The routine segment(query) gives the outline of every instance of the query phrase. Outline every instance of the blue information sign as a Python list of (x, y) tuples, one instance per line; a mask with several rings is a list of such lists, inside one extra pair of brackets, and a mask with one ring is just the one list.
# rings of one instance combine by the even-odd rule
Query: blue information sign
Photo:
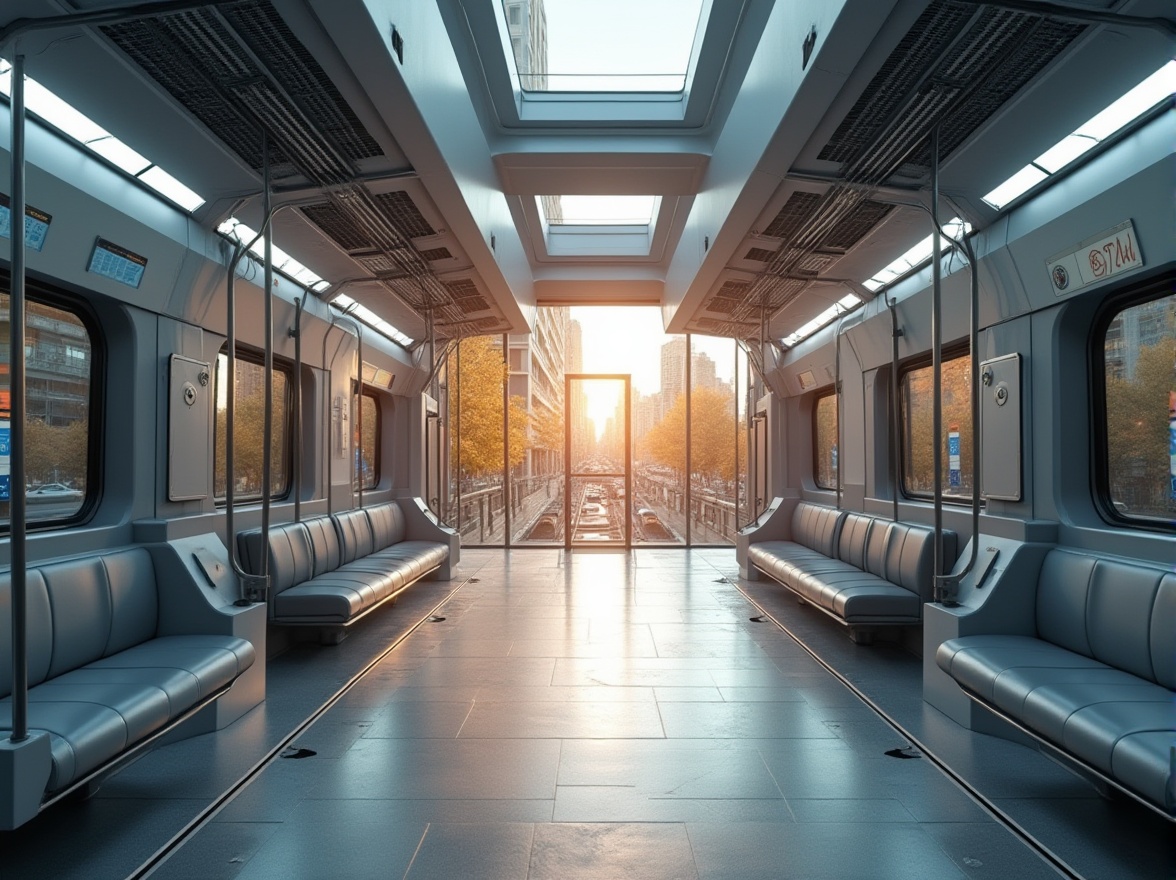
[(5, 420), (0, 425), (0, 500), (10, 500), (10, 462), (11, 446), (9, 421)]
[(959, 431), (954, 429), (949, 431), (948, 438), (948, 448), (949, 488), (960, 488), (962, 484), (960, 459), (961, 449)]
[[(25, 236), (25, 242), (27, 247), (37, 251), (42, 251), (53, 216), (34, 208), (26, 205)], [(11, 238), (11, 215), (10, 200), (8, 196), (0, 193), (0, 237)]]
[(134, 288), (139, 288), (148, 259), (106, 240), (98, 237), (88, 266), (87, 271), (109, 278)]

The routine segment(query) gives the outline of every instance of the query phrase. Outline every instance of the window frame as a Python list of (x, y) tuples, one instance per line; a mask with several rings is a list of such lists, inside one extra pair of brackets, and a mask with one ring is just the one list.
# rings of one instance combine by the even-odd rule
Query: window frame
[[(905, 379), (910, 373), (933, 366), (933, 357), (929, 354), (924, 354), (899, 365), (898, 382), (899, 392), (898, 411), (899, 429), (898, 482), (897, 489), (902, 498), (927, 502), (934, 498), (934, 489), (927, 492), (910, 491), (907, 487), (907, 453), (909, 446), (906, 415), (908, 408), (905, 404)], [(967, 343), (944, 346), (941, 350), (941, 363), (946, 364), (951, 361), (969, 357), (971, 353)], [(950, 495), (945, 492), (942, 497), (945, 505), (970, 507), (979, 488), (974, 474), (972, 491), (966, 495)], [(972, 443), (977, 441), (978, 425), (971, 425)], [(985, 500), (981, 495), (981, 506), (985, 506)], [(961, 448), (961, 466), (963, 461), (963, 452)]]
[(1171, 296), (1176, 288), (1176, 272), (1170, 269), (1158, 276), (1110, 295), (1100, 304), (1091, 323), (1088, 351), (1090, 402), (1090, 489), (1094, 508), (1102, 520), (1111, 526), (1169, 534), (1176, 532), (1176, 520), (1164, 520), (1124, 514), (1115, 507), (1110, 489), (1109, 449), (1106, 372), (1106, 334), (1115, 318), (1131, 308)]
[[(286, 436), (282, 449), (285, 461), (285, 484), (283, 492), (271, 494), (270, 502), (287, 500), (293, 491), (293, 444), (295, 440), (296, 427), (293, 423), (293, 404), (294, 368), (292, 363), (275, 357), (273, 363), (274, 374), (281, 372), (286, 378), (286, 390), (283, 396), (286, 408)], [(216, 495), (216, 466), (219, 432), (222, 428), (217, 409), (214, 405), (213, 420), (212, 471), (213, 480), (212, 497), (216, 507), (222, 509), (226, 506), (227, 495)], [(264, 351), (238, 344), (236, 350), (236, 360), (264, 367)], [(227, 343), (218, 350), (213, 365), (213, 382), (214, 402), (219, 396), (219, 375), (218, 362), (220, 356), (228, 356)], [(259, 491), (257, 494), (235, 495), (233, 503), (261, 503), (264, 497)], [(274, 426), (280, 421), (274, 418)]]
[[(96, 512), (103, 493), (105, 414), (107, 366), (107, 345), (97, 314), (92, 305), (85, 297), (42, 282), (32, 276), (26, 276), (26, 303), (34, 303), (67, 312), (77, 318), (90, 339), (90, 367), (88, 383), (87, 412), (88, 429), (85, 495), (77, 511), (68, 517), (30, 520), (26, 514), (25, 531), (46, 531), (71, 527), (88, 522)], [(11, 271), (4, 267), (0, 272), (0, 287), (5, 295), (11, 296)], [(11, 515), (0, 524), (0, 535), (9, 535), (11, 531)]]
[(837, 467), (834, 473), (834, 485), (825, 485), (820, 482), (820, 450), (818, 442), (818, 423), (817, 412), (821, 401), (830, 398), (834, 400), (834, 447), (838, 446), (839, 428), (839, 417), (838, 394), (835, 386), (831, 386), (814, 394), (812, 405), (812, 477), (814, 485), (821, 490), (836, 491), (839, 482), (840, 458), (841, 451), (838, 447)]
[[(352, 386), (352, 397), (353, 413), (357, 413), (356, 400), (361, 408), (363, 398), (371, 399), (375, 407), (374, 422), (375, 429), (374, 436), (374, 453), (372, 457), (372, 482), (368, 484), (358, 485), (355, 465), (352, 471), (352, 492), (360, 490), (367, 492), (378, 490), (381, 482), (380, 453), (382, 446), (382, 404), (376, 388), (366, 383), (358, 384), (353, 381)], [(366, 427), (367, 422), (366, 417), (363, 423)], [(362, 472), (362, 463), (358, 466)]]

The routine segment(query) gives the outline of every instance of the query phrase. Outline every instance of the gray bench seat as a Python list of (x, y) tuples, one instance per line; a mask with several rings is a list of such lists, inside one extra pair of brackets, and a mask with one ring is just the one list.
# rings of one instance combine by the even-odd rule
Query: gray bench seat
[(1176, 779), (1172, 778), (1176, 751), (1176, 574), (1158, 567), (1055, 548), (1046, 555), (1036, 585), (1036, 636), (993, 634), (965, 636), (946, 641), (937, 649), (936, 662), (973, 698), (993, 708), (1037, 736), (1176, 817)]
[[(271, 579), (271, 618), (275, 623), (347, 625), (442, 566), (449, 558), (449, 544), (407, 539), (404, 515), (398, 502), (393, 501), (367, 508), (270, 527), (268, 568)], [(260, 530), (251, 530), (237, 537), (245, 570), (258, 574), (261, 567), (262, 544)]]
[[(926, 527), (884, 520), (864, 514), (849, 513), (801, 501), (792, 515), (792, 541), (764, 541), (748, 545), (747, 562), (852, 628), (881, 624), (912, 624), (921, 621), (922, 603), (930, 600), (933, 587), (933, 532)], [(955, 535), (945, 532), (945, 557), (954, 559)]]
[[(50, 736), (51, 768), (45, 791), (47, 796), (64, 789), (163, 730), (220, 693), (253, 664), (256, 655), (252, 643), (236, 637), (216, 635), (157, 635), (158, 587), (150, 552), (136, 547), (99, 556), (44, 565), (27, 571), (28, 621), (28, 724), (31, 732), (44, 731)], [(11, 575), (3, 574), (0, 587), (0, 730), (12, 730), (11, 667)]]

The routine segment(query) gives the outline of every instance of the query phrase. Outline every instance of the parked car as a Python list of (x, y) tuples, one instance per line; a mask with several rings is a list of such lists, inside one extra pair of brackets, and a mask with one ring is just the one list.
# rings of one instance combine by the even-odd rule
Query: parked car
[(26, 497), (30, 500), (50, 500), (57, 501), (80, 500), (84, 497), (84, 492), (59, 482), (45, 484), (26, 490)]

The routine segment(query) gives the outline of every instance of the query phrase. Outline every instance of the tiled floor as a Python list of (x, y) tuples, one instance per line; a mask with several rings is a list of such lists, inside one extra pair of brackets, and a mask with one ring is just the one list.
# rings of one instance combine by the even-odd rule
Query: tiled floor
[(152, 876), (162, 878), (551, 878), (851, 878), (1054, 877), (1053, 871), (976, 806), (928, 762), (884, 756), (905, 741), (775, 625), (749, 620), (759, 613), (729, 581), (732, 551), (583, 552), (463, 550), (462, 576), (476, 575), (438, 613), (446, 619), (421, 626), (302, 736), (297, 744), (317, 753), (302, 760), (277, 760)]

